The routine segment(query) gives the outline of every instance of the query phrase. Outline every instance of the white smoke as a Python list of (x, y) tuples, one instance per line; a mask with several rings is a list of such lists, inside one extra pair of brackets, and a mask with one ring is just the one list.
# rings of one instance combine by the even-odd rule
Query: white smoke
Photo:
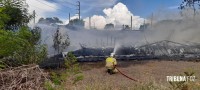
[[(105, 16), (95, 15), (91, 17), (91, 23), (92, 21), (91, 26), (93, 26), (94, 28), (94, 24), (95, 22), (95, 26), (98, 29), (103, 29), (106, 24), (111, 23), (115, 25), (116, 26), (122, 26), (123, 24), (128, 25), (130, 26), (131, 22), (131, 15), (133, 20), (132, 21), (133, 27), (134, 29), (138, 29), (139, 28), (142, 23), (143, 25), (143, 23), (145, 19), (141, 18), (140, 16), (136, 16), (129, 11), (127, 7), (127, 6), (122, 3), (118, 2), (120, 3), (116, 4), (113, 8), (107, 8), (103, 10), (104, 14), (105, 14)], [(89, 19), (88, 17), (84, 19), (86, 23), (85, 22), (85, 27), (88, 28), (89, 28)]]
[[(79, 18), (76, 14), (75, 16), (70, 17), (71, 20)], [(64, 24), (65, 25), (67, 25), (69, 23), (69, 19), (65, 21)]]

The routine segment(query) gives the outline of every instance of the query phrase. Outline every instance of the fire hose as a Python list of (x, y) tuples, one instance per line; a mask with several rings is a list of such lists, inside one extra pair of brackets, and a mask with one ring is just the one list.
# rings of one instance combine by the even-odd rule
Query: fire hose
[(132, 78), (123, 73), (116, 67), (115, 67), (121, 75), (122, 75), (129, 79), (134, 81), (142, 83), (138, 80), (133, 78)]

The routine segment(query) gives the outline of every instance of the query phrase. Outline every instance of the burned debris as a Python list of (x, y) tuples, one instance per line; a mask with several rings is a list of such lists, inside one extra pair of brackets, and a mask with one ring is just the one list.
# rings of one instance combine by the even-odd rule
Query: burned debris
[[(136, 46), (123, 46), (118, 47), (115, 53), (116, 59), (119, 60), (150, 60), (154, 59), (159, 60), (190, 60), (188, 61), (194, 60), (198, 61), (200, 58), (200, 44), (196, 43), (190, 43), (184, 44), (167, 40), (162, 40), (164, 41), (160, 41), (152, 43), (148, 43), (144, 45)], [(97, 62), (106, 60), (104, 59), (108, 57), (112, 54), (115, 48), (111, 47), (101, 47), (103, 48), (97, 47), (99, 48), (92, 47), (88, 47), (85, 45), (80, 44), (81, 47), (82, 48), (71, 52), (77, 57), (77, 61), (80, 62)], [(62, 67), (64, 63), (64, 57), (66, 56), (67, 52), (63, 52), (63, 53), (55, 55), (51, 57), (50, 57), (42, 63), (40, 65), (41, 68), (55, 68)]]
[[(199, 59), (200, 55), (200, 45), (196, 44), (182, 44), (180, 43), (167, 40), (162, 40), (164, 41), (153, 42), (155, 43), (150, 43), (136, 47), (132, 46), (122, 46), (118, 48), (115, 54), (116, 54), (116, 58), (119, 60), (141, 60), (156, 59), (179, 60), (198, 59)], [(78, 61), (101, 61), (103, 60), (111, 54), (109, 53), (112, 53), (114, 48), (96, 48), (82, 47), (81, 49), (72, 52), (78, 59)]]

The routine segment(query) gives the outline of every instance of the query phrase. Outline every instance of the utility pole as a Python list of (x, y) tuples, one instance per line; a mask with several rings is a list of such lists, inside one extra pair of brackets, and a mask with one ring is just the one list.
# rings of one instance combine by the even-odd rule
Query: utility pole
[(77, 13), (79, 17), (79, 21), (80, 19), (80, 1), (77, 1), (78, 5), (77, 4), (78, 10), (77, 8), (78, 12)]
[(131, 17), (131, 31), (132, 29), (132, 15)]
[(114, 39), (114, 47), (116, 44), (116, 36)]
[(95, 22), (94, 23), (94, 29), (96, 29)]
[(111, 45), (112, 47), (112, 43), (113, 39), (112, 41), (112, 35), (111, 38)]
[(145, 30), (146, 28), (146, 23), (144, 18), (144, 24), (143, 22), (144, 28)]
[(103, 47), (103, 41), (101, 37), (101, 41), (100, 44), (101, 42), (101, 47)]
[(108, 41), (108, 34), (107, 37), (107, 46), (109, 46)]
[(89, 29), (91, 29), (91, 17), (89, 17)]
[(98, 47), (98, 40), (96, 38), (96, 47)]
[(153, 14), (152, 12), (151, 21), (151, 26), (152, 28), (153, 18)]
[(71, 17), (69, 12), (69, 23), (71, 19), (70, 17)]
[(36, 14), (35, 9), (33, 12), (34, 24), (35, 26), (35, 22)]

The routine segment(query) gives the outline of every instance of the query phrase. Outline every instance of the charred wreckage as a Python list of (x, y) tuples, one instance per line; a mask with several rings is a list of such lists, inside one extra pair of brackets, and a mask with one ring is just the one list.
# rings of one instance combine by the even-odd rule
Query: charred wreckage
[[(128, 46), (120, 46), (115, 53), (116, 59), (119, 60), (150, 60), (154, 59), (161, 60), (197, 60), (197, 62), (200, 58), (200, 44), (194, 43), (187, 45), (189, 44), (183, 44), (167, 40), (162, 40), (164, 41), (153, 42), (155, 43), (150, 43), (136, 47), (132, 46), (126, 47)], [(84, 46), (80, 44), (81, 45), (81, 49), (72, 52), (77, 58), (78, 62), (96, 62), (105, 60), (106, 56), (107, 57), (113, 52), (114, 48), (108, 47), (110, 48), (103, 48), (105, 47), (99, 48), (91, 48)], [(64, 53), (53, 56), (48, 59), (48, 63), (49, 63), (51, 67), (53, 63), (54, 65), (53, 66), (58, 66), (58, 63), (54, 63), (56, 62), (54, 61), (59, 62), (59, 65), (64, 63), (64, 58), (67, 53), (66, 52)], [(45, 67), (46, 66), (49, 64), (45, 63)]]
[[(121, 60), (146, 60), (153, 59), (178, 60), (189, 60), (194, 59), (196, 60), (200, 58), (200, 45), (196, 44), (192, 44), (188, 45), (183, 44), (167, 40), (162, 40), (164, 41), (160, 41), (152, 43), (148, 43), (148, 44), (136, 47), (132, 46), (126, 47), (128, 46), (120, 46), (117, 50), (115, 54), (116, 55), (116, 59)], [(114, 48), (92, 48), (82, 47), (82, 49), (77, 50), (72, 53), (77, 57), (78, 61), (82, 62), (93, 61), (100, 61), (105, 60), (106, 56), (107, 57), (113, 52)]]

